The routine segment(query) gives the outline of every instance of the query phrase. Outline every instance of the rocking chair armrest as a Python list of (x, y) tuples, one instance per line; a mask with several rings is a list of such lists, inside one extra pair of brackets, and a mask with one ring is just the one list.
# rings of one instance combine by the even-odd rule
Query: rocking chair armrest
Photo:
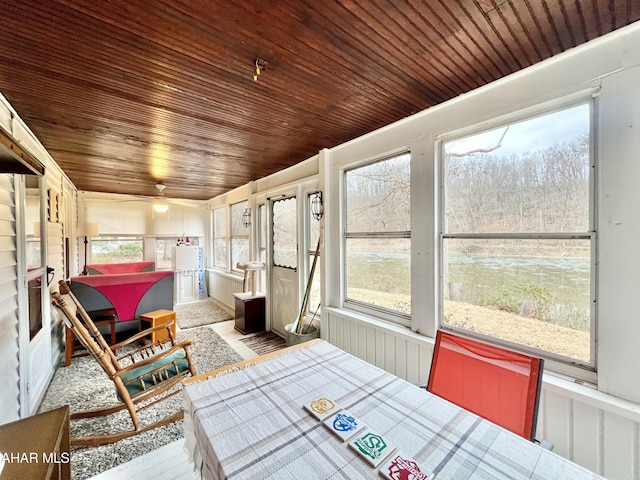
[(170, 338), (174, 341), (170, 326), (173, 322), (173, 320), (170, 321), (141, 331), (134, 335), (116, 344), (111, 346), (111, 350), (115, 352), (118, 349), (137, 341), (142, 338), (149, 336), (153, 332), (164, 329), (166, 329), (169, 333)]
[[(153, 357), (163, 352), (165, 348), (171, 348), (174, 346), (181, 347), (187, 347), (193, 344), (193, 340), (189, 339), (177, 343), (168, 338), (166, 339), (161, 339), (155, 343), (143, 345), (132, 351), (127, 352), (115, 358), (119, 362), (127, 358), (133, 363), (137, 364), (147, 357)], [(166, 346), (171, 345), (171, 347)]]
[(132, 370), (137, 369), (146, 365), (152, 364), (163, 358), (164, 358), (180, 350), (185, 350), (186, 355), (186, 349), (192, 342), (192, 340), (187, 340), (175, 345), (168, 349), (160, 351), (153, 355), (131, 364), (117, 371), (113, 375), (113, 377), (118, 377), (123, 375), (127, 373)]

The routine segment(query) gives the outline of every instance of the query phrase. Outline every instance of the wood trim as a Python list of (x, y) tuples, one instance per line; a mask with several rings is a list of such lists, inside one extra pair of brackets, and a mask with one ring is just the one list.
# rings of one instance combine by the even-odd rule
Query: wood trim
[(43, 176), (45, 171), (44, 166), (30, 153), (21, 147), (11, 134), (0, 127), (0, 173), (7, 173), (22, 174)]

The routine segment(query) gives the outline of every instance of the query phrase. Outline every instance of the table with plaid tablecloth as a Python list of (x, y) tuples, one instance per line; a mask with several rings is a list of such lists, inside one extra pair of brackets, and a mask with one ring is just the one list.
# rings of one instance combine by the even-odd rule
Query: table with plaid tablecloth
[(332, 433), (302, 406), (317, 398), (329, 398), (384, 438), (401, 452), (413, 458), (424, 473), (435, 474), (436, 480), (497, 479), (597, 479), (601, 477), (551, 452), (352, 355), (326, 342), (318, 340), (226, 369), (198, 376), (184, 385), (185, 423), (185, 446), (203, 479), (335, 479), (382, 478), (377, 470), (358, 455), (353, 448)]

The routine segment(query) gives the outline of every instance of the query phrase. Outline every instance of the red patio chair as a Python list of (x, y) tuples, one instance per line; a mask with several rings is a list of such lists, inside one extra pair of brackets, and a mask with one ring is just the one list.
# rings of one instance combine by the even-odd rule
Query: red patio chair
[(437, 334), (427, 390), (449, 401), (529, 440), (534, 441), (540, 390), (544, 360), (439, 330)]

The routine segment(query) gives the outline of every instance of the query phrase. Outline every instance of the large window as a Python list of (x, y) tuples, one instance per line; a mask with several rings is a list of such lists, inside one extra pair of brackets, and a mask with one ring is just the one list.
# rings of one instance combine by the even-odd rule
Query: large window
[(230, 242), (231, 248), (231, 270), (236, 269), (237, 263), (245, 263), (249, 261), (249, 227), (243, 224), (243, 215), (248, 209), (248, 200), (234, 204), (230, 206), (231, 228)]
[(227, 251), (225, 219), (225, 207), (220, 207), (213, 210), (213, 239), (214, 261), (214, 266), (226, 269), (227, 267)]
[(592, 216), (593, 194), (593, 155), (591, 151), (590, 102), (446, 141), (442, 144), (443, 208), (441, 234), (443, 295), (442, 322), (443, 326), (492, 337), (508, 344), (517, 344), (556, 360), (594, 367), (593, 258), (595, 235)]
[(294, 269), (297, 268), (297, 203), (295, 197), (281, 199), (275, 200), (272, 204), (273, 217), (272, 222), (272, 231), (273, 265), (278, 267)]
[(138, 262), (143, 261), (143, 237), (123, 237), (118, 236), (114, 237), (91, 237), (91, 263), (115, 263)]
[(349, 307), (361, 308), (389, 314), (389, 318), (407, 326), (410, 324), (411, 304), (410, 290), (411, 286), (410, 265), (410, 154), (404, 153), (353, 169), (345, 171), (345, 249), (346, 253), (345, 284), (345, 302)]

